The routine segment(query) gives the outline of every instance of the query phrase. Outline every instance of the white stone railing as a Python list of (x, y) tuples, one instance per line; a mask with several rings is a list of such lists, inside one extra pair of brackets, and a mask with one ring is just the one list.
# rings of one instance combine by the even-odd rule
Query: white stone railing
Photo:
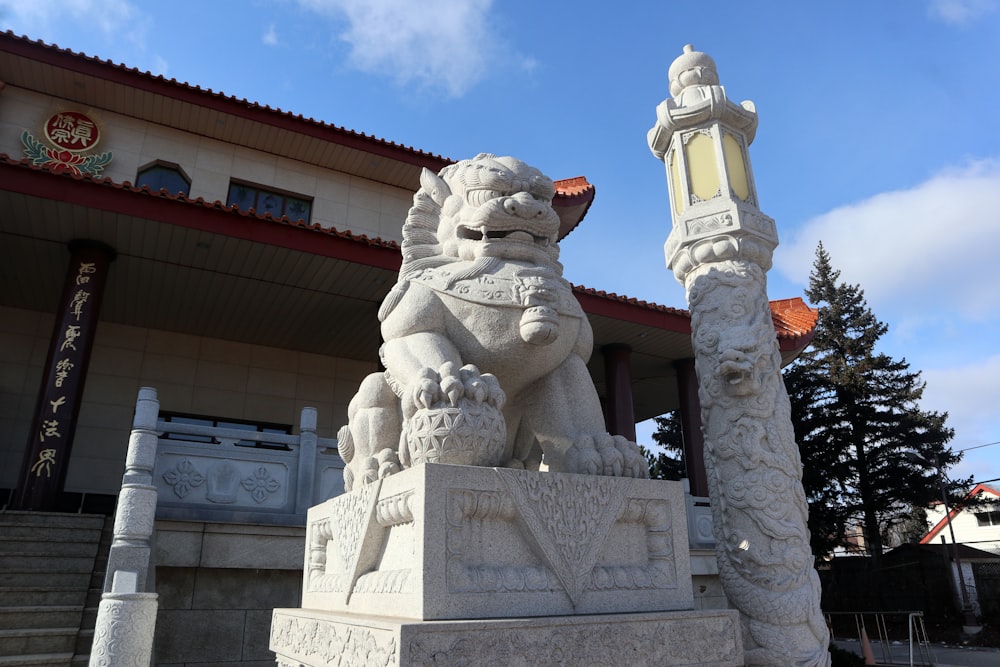
[[(308, 507), (343, 493), (343, 461), (337, 453), (335, 439), (318, 437), (316, 433), (317, 413), (315, 407), (302, 409), (299, 435), (249, 432), (242, 430), (177, 423), (156, 419), (158, 439), (152, 482), (158, 493), (157, 518), (165, 519), (293, 525), (304, 525)], [(288, 449), (271, 449), (237, 445), (241, 441), (283, 445)], [(194, 442), (164, 437), (169, 434), (199, 436), (212, 442)], [(156, 401), (155, 389), (142, 388), (138, 399)]]

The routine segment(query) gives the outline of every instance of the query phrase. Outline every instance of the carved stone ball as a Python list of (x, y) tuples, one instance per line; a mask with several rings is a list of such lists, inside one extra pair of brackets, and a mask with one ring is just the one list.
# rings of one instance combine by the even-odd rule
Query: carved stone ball
[(412, 466), (426, 462), (493, 467), (503, 463), (506, 440), (506, 427), (503, 415), (492, 405), (461, 398), (457, 405), (441, 403), (431, 408), (417, 410), (404, 426), (404, 441)]
[(715, 63), (713, 59), (703, 52), (695, 51), (692, 45), (688, 44), (684, 47), (682, 55), (674, 60), (668, 71), (670, 93), (676, 98), (687, 86), (701, 85), (719, 85), (719, 80)]

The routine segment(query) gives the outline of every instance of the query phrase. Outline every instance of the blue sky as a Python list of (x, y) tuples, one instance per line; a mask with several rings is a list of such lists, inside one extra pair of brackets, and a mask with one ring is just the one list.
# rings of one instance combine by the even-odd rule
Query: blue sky
[(923, 372), (926, 409), (949, 412), (956, 450), (971, 448), (955, 473), (985, 481), (1000, 477), (1000, 432), (1000, 279), (996, 267), (1000, 242), (1000, 0), (904, 0), (813, 2), (541, 2), (534, 0), (271, 0), (155, 3), (125, 0), (0, 0), (1, 29), (456, 159), (484, 151), (518, 156), (556, 179), (584, 175), (597, 187), (597, 199), (584, 224), (562, 243), (567, 277), (574, 283), (684, 308), (684, 292), (664, 267), (662, 247), (670, 226), (664, 170), (644, 143), (657, 103), (667, 95), (667, 68), (686, 42), (713, 55), (730, 98), (754, 100), (761, 122), (750, 152), (762, 210), (777, 221), (781, 241), (768, 282), (771, 299), (802, 295), (820, 239), (846, 282), (862, 284), (870, 306), (891, 328), (880, 349)]

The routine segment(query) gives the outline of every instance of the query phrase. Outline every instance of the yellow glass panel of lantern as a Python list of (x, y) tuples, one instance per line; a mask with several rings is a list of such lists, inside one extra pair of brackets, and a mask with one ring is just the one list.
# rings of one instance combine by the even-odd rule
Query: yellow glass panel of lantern
[(738, 140), (734, 135), (727, 133), (723, 137), (723, 151), (727, 167), (727, 174), (731, 188), (737, 197), (743, 201), (747, 201), (750, 193), (748, 177), (742, 149)]
[(681, 186), (680, 166), (678, 162), (679, 158), (676, 149), (669, 154), (671, 189), (673, 203), (673, 207), (676, 215), (680, 215), (684, 211), (687, 194)]
[(702, 132), (697, 132), (686, 142), (685, 149), (691, 192), (701, 200), (707, 200), (715, 197), (720, 188), (720, 176), (716, 160), (715, 147), (711, 136)]

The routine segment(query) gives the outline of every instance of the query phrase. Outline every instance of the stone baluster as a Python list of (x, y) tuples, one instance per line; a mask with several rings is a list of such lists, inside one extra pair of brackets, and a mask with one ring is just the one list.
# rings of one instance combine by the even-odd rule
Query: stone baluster
[(90, 662), (90, 666), (144, 666), (150, 664), (157, 606), (157, 595), (152, 591), (154, 578), (151, 563), (152, 550), (151, 541), (154, 528), (157, 494), (152, 478), (157, 446), (156, 428), (159, 406), (155, 388), (140, 388), (126, 461), (126, 469), (116, 511), (113, 540), (109, 556), (104, 591), (99, 607)]
[(317, 409), (312, 407), (304, 407), (301, 413), (299, 442), (296, 501), (295, 510), (296, 514), (304, 515), (309, 507), (325, 499), (315, 498), (315, 480), (317, 465), (318, 439), (316, 431), (317, 425)]

